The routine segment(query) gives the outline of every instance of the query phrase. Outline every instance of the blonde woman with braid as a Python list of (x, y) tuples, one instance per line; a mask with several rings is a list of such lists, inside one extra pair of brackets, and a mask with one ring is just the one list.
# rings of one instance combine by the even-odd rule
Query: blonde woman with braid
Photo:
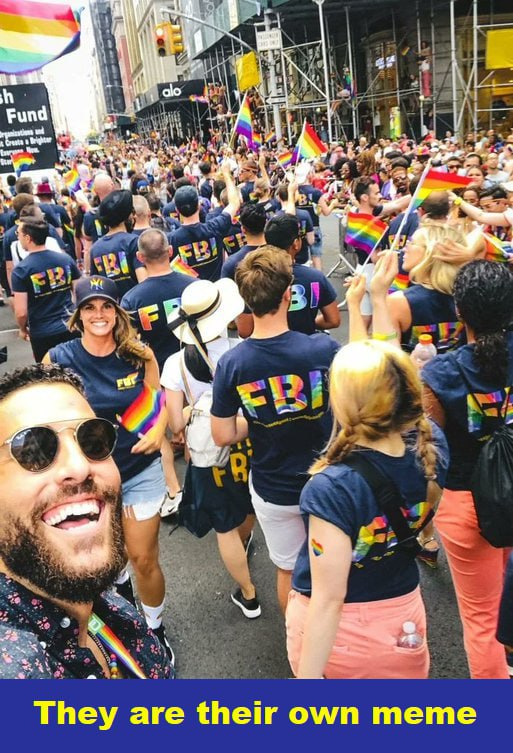
[[(414, 553), (398, 543), (396, 535), (364, 477), (344, 462), (361, 453), (381, 475), (394, 481), (402, 514), (410, 530), (415, 534), (429, 522), (433, 513), (431, 501), (440, 490), (431, 480), (443, 485), (443, 466), (447, 465), (447, 446), (440, 431), (426, 419), (422, 406), (420, 379), (409, 357), (395, 346), (382, 342), (364, 340), (348, 344), (334, 358), (330, 377), (330, 399), (337, 426), (326, 452), (310, 469), (311, 478), (301, 493), (300, 508), (307, 524), (307, 536), (295, 567), (286, 616), (288, 657), (293, 671), (298, 678), (391, 679), (426, 679), (429, 669), (425, 611), (419, 587), (419, 575)], [(397, 645), (404, 621), (412, 621), (424, 639), (420, 647), (404, 649)]]

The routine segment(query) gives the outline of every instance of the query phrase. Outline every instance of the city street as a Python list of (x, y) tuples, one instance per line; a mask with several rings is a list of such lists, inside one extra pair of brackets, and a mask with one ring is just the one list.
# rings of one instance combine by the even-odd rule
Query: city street
[[(167, 582), (167, 602), (164, 620), (176, 655), (178, 676), (182, 678), (225, 678), (229, 679), (254, 678), (286, 678), (292, 676), (286, 658), (283, 619), (278, 609), (275, 593), (275, 573), (267, 555), (262, 536), (258, 528), (249, 554), (252, 572), (262, 607), (262, 617), (256, 620), (246, 620), (238, 608), (231, 603), (229, 596), (232, 585), (218, 554), (215, 536), (212, 532), (200, 541), (183, 529), (177, 527), (174, 518), (167, 518), (161, 528), (161, 557)], [(431, 678), (468, 678), (461, 631), (451, 580), (445, 558), (442, 551), (438, 570), (432, 570), (421, 564), (422, 587), (428, 613), (428, 635), (431, 652)], [(18, 339), (10, 307), (4, 306), (0, 311), (0, 347), (8, 345), (8, 362), (0, 366), (0, 374), (31, 362), (30, 346)], [(324, 271), (330, 269), (336, 262), (338, 250), (338, 230), (336, 217), (322, 219), (325, 242)], [(343, 343), (347, 338), (347, 315), (344, 311), (342, 326), (334, 334)], [(341, 276), (332, 280), (343, 299)], [(183, 463), (180, 459), (179, 470), (183, 475)]]

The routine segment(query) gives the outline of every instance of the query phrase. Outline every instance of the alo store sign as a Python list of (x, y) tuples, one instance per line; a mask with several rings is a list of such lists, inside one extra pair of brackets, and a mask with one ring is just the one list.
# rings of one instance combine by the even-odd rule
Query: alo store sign
[(173, 101), (188, 100), (189, 97), (193, 95), (202, 95), (204, 90), (204, 80), (200, 79), (195, 79), (195, 80), (171, 82), (163, 84), (158, 84), (158, 97), (160, 101)]

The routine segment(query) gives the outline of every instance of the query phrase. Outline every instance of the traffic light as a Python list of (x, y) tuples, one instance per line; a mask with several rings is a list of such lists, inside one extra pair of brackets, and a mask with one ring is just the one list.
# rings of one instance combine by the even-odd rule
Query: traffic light
[(180, 25), (176, 24), (169, 24), (169, 44), (170, 54), (177, 55), (183, 53), (184, 51), (182, 32)]
[(169, 53), (167, 49), (166, 31), (167, 31), (164, 23), (155, 28), (155, 42), (158, 56), (161, 57), (167, 56)]

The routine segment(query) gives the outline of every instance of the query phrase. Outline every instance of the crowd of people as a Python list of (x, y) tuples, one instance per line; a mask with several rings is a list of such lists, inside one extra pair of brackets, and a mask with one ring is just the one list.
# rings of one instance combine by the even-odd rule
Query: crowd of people
[[(468, 480), (483, 443), (500, 425), (511, 421), (513, 292), (513, 136), (488, 132), (464, 138), (383, 139), (327, 144), (324, 156), (284, 169), (285, 143), (272, 142), (262, 149), (194, 139), (176, 146), (150, 140), (110, 141), (91, 154), (85, 147), (63, 156), (57, 170), (34, 185), (30, 175), (10, 176), (2, 187), (2, 302), (10, 304), (22, 338), (30, 343), (35, 365), (0, 377), (2, 523), (0, 541), (0, 677), (173, 677), (174, 654), (162, 620), (167, 588), (159, 559), (160, 518), (173, 515), (199, 538), (214, 529), (222, 563), (236, 584), (230, 599), (247, 620), (263, 613), (247, 556), (257, 520), (276, 573), (276, 598), (283, 614), (290, 667), (297, 678), (428, 678), (429, 670), (428, 628), (419, 580), (419, 567), (436, 566), (443, 545), (453, 579), (471, 677), (502, 679), (513, 673), (512, 563), (504, 581), (509, 549), (493, 547), (481, 536)], [(342, 228), (340, 257), (353, 273), (346, 283), (349, 345), (337, 335), (344, 303), (323, 268), (322, 218), (335, 213)], [(386, 230), (371, 252), (343, 240), (349, 213), (383, 220)], [(459, 191), (434, 190), (412, 210), (413, 197), (427, 170), (471, 178)], [(422, 366), (414, 354), (427, 333), (437, 354)], [(414, 623), (418, 644), (406, 648), (398, 641), (405, 623)], [(21, 504), (5, 503), (14, 488), (23, 490)], [(183, 453), (188, 469), (181, 479), (174, 462)]]

